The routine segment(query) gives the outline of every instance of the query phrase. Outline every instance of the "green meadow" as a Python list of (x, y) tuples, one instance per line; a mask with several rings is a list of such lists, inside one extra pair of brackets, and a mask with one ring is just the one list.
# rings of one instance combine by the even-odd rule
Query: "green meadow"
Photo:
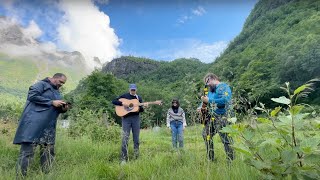
[[(182, 149), (173, 149), (171, 143), (171, 133), (169, 129), (162, 127), (159, 129), (145, 129), (141, 130), (140, 143), (140, 157), (137, 159), (132, 159), (133, 155), (133, 150), (132, 133), (129, 145), (129, 162), (124, 165), (120, 165), (119, 159), (120, 155), (121, 137), (119, 137), (113, 141), (105, 141), (101, 142), (93, 141), (87, 136), (82, 136), (75, 138), (69, 137), (66, 129), (58, 128), (56, 146), (56, 158), (52, 170), (47, 174), (42, 174), (39, 162), (39, 148), (37, 148), (33, 162), (28, 173), (27, 179), (112, 179), (259, 179), (258, 171), (246, 165), (243, 161), (241, 154), (236, 154), (236, 160), (230, 165), (228, 165), (222, 144), (218, 135), (215, 136), (215, 151), (216, 161), (212, 162), (206, 159), (206, 148), (201, 136), (202, 128), (200, 125), (185, 128), (184, 137), (185, 147)], [(15, 168), (20, 146), (11, 144), (15, 133), (16, 124), (10, 123), (5, 124), (1, 121), (0, 146), (0, 159), (1, 163), (0, 168), (1, 179), (15, 179)]]

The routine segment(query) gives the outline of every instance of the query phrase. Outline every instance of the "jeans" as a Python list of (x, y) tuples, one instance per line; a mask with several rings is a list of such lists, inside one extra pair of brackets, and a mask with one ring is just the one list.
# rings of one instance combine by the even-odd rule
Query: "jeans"
[[(19, 157), (17, 165), (17, 170), (16, 172), (18, 176), (21, 173), (22, 176), (26, 176), (28, 167), (32, 161), (34, 156), (34, 151), (37, 145), (38, 144), (26, 143), (22, 143), (21, 146)], [(49, 170), (53, 163), (55, 155), (54, 149), (54, 145), (41, 144), (40, 147), (40, 162), (42, 170), (42, 172), (47, 173), (49, 172)]]
[(177, 144), (179, 141), (179, 147), (182, 148), (183, 148), (184, 145), (183, 140), (183, 123), (180, 121), (175, 120), (170, 122), (170, 126), (172, 131), (172, 142), (173, 148), (177, 148)]
[(128, 159), (128, 144), (131, 128), (132, 130), (134, 146), (134, 157), (137, 158), (138, 158), (139, 154), (139, 143), (140, 125), (140, 119), (139, 115), (132, 115), (128, 117), (124, 117), (122, 120), (122, 128), (123, 132), (122, 137), (121, 156), (121, 160), (123, 161), (127, 161)]
[(229, 145), (233, 144), (233, 141), (231, 137), (229, 137), (227, 133), (221, 133), (220, 130), (224, 127), (226, 127), (229, 123), (226, 116), (220, 115), (215, 115), (213, 121), (209, 115), (208, 118), (203, 129), (202, 135), (206, 145), (207, 153), (207, 157), (208, 159), (213, 161), (214, 159), (214, 147), (213, 138), (216, 133), (219, 133), (221, 140), (224, 145), (224, 147), (227, 157), (228, 160), (234, 160), (234, 152), (231, 146)]

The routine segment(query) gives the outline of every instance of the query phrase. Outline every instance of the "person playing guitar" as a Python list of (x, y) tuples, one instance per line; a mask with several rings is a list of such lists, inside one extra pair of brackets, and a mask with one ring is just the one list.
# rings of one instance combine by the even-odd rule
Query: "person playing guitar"
[[(122, 136), (121, 157), (121, 164), (125, 164), (128, 160), (128, 142), (130, 134), (131, 128), (132, 130), (134, 146), (134, 157), (138, 159), (139, 153), (139, 145), (140, 123), (140, 118), (139, 113), (144, 112), (144, 108), (142, 104), (137, 111), (133, 111), (126, 114), (126, 115), (122, 116), (122, 128), (123, 132)], [(117, 106), (122, 106), (125, 108), (129, 108), (130, 104), (129, 103), (124, 101), (124, 102), (120, 101), (120, 99), (124, 99), (131, 100), (135, 99), (142, 103), (143, 101), (141, 97), (142, 96), (137, 95), (137, 88), (136, 84), (130, 84), (129, 87), (129, 92), (122, 95), (113, 100), (112, 103)]]
[(134, 157), (138, 159), (139, 153), (139, 145), (140, 123), (140, 118), (139, 114), (144, 111), (144, 106), (148, 106), (150, 104), (156, 104), (161, 105), (162, 103), (161, 101), (147, 102), (143, 103), (141, 96), (137, 95), (137, 88), (136, 84), (130, 84), (129, 87), (129, 93), (126, 93), (113, 100), (112, 102), (116, 107), (115, 106), (116, 114), (121, 117), (122, 117), (122, 128), (123, 132), (121, 152), (121, 164), (125, 164), (128, 159), (128, 142), (130, 134), (131, 128), (132, 130), (134, 145)]

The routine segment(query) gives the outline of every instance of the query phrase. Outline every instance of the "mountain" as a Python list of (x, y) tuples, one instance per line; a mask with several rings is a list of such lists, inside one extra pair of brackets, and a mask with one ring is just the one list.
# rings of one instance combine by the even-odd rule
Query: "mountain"
[[(320, 0), (260, 0), (255, 6), (247, 19), (241, 32), (230, 44), (224, 52), (215, 62), (210, 69), (222, 77), (222, 79), (227, 80), (238, 90), (242, 90), (244, 96), (250, 94), (253, 99), (258, 99), (264, 102), (270, 101), (270, 97), (279, 97), (280, 86), (284, 86), (284, 82), (290, 82), (293, 88), (303, 84), (309, 80), (320, 76)], [(311, 96), (314, 99), (320, 96), (319, 90)], [(319, 97), (315, 102), (320, 103)]]
[(142, 58), (138, 58), (131, 56), (122, 56), (124, 57), (117, 58), (108, 63), (104, 66), (102, 68), (102, 72), (110, 72), (114, 75), (119, 78), (122, 78), (129, 79), (130, 76), (135, 76), (138, 75), (136, 74), (145, 75), (155, 70), (159, 67), (160, 64), (161, 63), (150, 59)]
[(72, 52), (62, 51), (58, 51), (52, 43), (40, 42), (36, 39), (39, 33), (33, 26), (24, 28), (14, 21), (5, 17), (0, 17), (0, 97), (21, 98), (25, 98), (28, 87), (36, 81), (52, 75), (57, 72), (61, 72), (66, 74), (68, 78), (64, 91), (68, 92), (74, 88), (82, 78), (90, 72), (90, 68), (87, 68), (85, 59), (81, 53), (76, 51)]
[(183, 58), (174, 60), (169, 62), (165, 61), (157, 61), (150, 59), (128, 56), (123, 56), (113, 60), (104, 66), (102, 68), (102, 72), (109, 72), (116, 76), (117, 78), (121, 78), (129, 82), (138, 82), (142, 81), (149, 82), (157, 82), (160, 86), (163, 82), (165, 84), (177, 82), (177, 81), (181, 80), (188, 75), (190, 76), (199, 78), (202, 74), (206, 73), (210, 65), (203, 63), (197, 59), (189, 59)]

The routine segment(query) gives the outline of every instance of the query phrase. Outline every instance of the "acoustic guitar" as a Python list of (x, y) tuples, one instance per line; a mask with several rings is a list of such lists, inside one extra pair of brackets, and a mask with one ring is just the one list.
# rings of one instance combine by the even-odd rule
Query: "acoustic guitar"
[(153, 104), (161, 105), (163, 101), (159, 100), (151, 102), (147, 102), (141, 103), (136, 99), (129, 100), (124, 98), (120, 98), (119, 101), (121, 101), (123, 103), (129, 104), (129, 106), (128, 107), (122, 106), (115, 106), (115, 110), (117, 115), (121, 117), (125, 116), (126, 115), (131, 112), (138, 112), (139, 110), (139, 106), (143, 106)]

